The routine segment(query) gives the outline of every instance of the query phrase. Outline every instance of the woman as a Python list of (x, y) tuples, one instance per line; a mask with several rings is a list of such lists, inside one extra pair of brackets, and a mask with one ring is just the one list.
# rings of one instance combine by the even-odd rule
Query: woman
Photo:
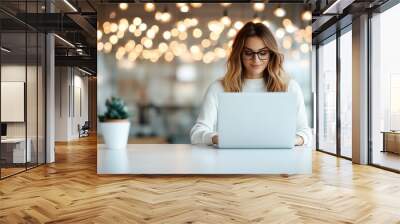
[(297, 111), (296, 138), (295, 145), (305, 145), (309, 143), (312, 138), (310, 129), (308, 125), (303, 96), (302, 92), (297, 82), (286, 75), (283, 70), (283, 55), (279, 52), (277, 43), (272, 33), (266, 26), (261, 23), (248, 22), (237, 34), (232, 45), (232, 51), (228, 59), (227, 66), (227, 72), (222, 80), (218, 80), (211, 84), (207, 91), (199, 116), (195, 124), (191, 130), (191, 140), (192, 144), (218, 144), (218, 134), (216, 131), (218, 100), (218, 93), (223, 92), (293, 92), (297, 97)]

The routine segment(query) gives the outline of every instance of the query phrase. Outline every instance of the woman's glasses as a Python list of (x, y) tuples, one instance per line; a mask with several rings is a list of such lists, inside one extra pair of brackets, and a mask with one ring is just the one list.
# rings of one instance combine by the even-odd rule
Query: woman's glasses
[(243, 52), (243, 55), (244, 59), (249, 60), (253, 59), (256, 54), (260, 61), (261, 60), (268, 60), (269, 56), (269, 52), (267, 48), (262, 49), (256, 52), (253, 51), (247, 48), (245, 48)]

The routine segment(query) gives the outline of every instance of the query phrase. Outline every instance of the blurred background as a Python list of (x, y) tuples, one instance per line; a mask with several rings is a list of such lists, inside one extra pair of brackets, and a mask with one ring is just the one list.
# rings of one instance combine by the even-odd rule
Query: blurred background
[(132, 114), (130, 136), (131, 142), (150, 143), (190, 143), (189, 131), (195, 122), (207, 87), (216, 79), (222, 78), (226, 71), (226, 61), (230, 51), (233, 39), (237, 32), (248, 21), (261, 22), (272, 30), (285, 57), (284, 67), (287, 73), (298, 82), (303, 91), (310, 126), (313, 127), (313, 91), (311, 71), (311, 13), (305, 4), (226, 3), (187, 3), (167, 4), (159, 3), (133, 4), (121, 3), (100, 5), (97, 14), (97, 71), (98, 75), (97, 110), (99, 114), (105, 111), (104, 101), (111, 96), (121, 97), (127, 104)]

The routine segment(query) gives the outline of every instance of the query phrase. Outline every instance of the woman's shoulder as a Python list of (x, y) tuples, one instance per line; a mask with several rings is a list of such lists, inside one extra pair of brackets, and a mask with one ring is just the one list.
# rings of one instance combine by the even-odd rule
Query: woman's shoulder
[(214, 81), (209, 85), (208, 90), (208, 92), (216, 93), (223, 92), (224, 92), (224, 90), (222, 84), (222, 80), (220, 79), (218, 79)]
[(301, 89), (298, 83), (297, 82), (297, 81), (292, 78), (288, 81), (288, 92), (296, 92), (301, 91)]

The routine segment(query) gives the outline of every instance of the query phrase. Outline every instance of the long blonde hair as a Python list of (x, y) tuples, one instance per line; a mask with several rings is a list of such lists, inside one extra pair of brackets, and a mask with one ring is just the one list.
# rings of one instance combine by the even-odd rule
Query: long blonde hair
[(244, 66), (242, 62), (242, 52), (247, 38), (256, 36), (263, 40), (270, 53), (267, 66), (263, 73), (266, 89), (270, 92), (286, 92), (289, 78), (284, 72), (283, 67), (284, 56), (279, 51), (277, 43), (271, 31), (262, 23), (247, 22), (237, 34), (233, 41), (232, 50), (227, 62), (227, 72), (221, 81), (225, 92), (241, 92), (244, 81)]

